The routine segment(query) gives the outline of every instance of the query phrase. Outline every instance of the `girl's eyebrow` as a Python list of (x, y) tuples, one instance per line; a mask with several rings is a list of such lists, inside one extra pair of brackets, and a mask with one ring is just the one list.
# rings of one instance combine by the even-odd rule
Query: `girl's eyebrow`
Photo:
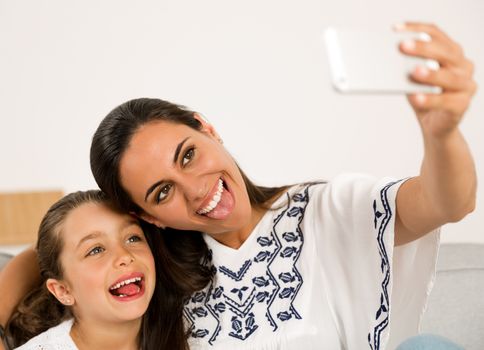
[[(174, 155), (173, 163), (176, 164), (178, 160), (179, 155), (184, 144), (190, 137), (187, 137), (181, 142), (177, 145)], [(161, 180), (154, 183), (154, 184), (150, 186), (146, 192), (144, 200), (146, 202), (149, 196), (163, 181)]]
[[(76, 247), (76, 249), (84, 243), (84, 242), (98, 238), (101, 236), (106, 236), (106, 233), (104, 232), (99, 231), (95, 231), (83, 237), (78, 243)], [(135, 219), (129, 218), (131, 219), (126, 220), (126, 222), (119, 227), (118, 230), (120, 232), (129, 227), (134, 226), (138, 226), (138, 221)]]
[(104, 233), (98, 232), (94, 232), (92, 233), (87, 235), (82, 238), (78, 243), (76, 247), (76, 250), (82, 244), (87, 241), (90, 240), (97, 238), (103, 234)]

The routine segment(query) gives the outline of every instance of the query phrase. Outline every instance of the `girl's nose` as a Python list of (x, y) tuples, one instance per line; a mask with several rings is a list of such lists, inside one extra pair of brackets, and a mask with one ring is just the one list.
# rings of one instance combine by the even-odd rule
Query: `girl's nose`
[(115, 265), (120, 267), (123, 266), (123, 267), (128, 266), (135, 260), (133, 255), (127, 250), (123, 248), (119, 248), (117, 254), (117, 259), (116, 257)]

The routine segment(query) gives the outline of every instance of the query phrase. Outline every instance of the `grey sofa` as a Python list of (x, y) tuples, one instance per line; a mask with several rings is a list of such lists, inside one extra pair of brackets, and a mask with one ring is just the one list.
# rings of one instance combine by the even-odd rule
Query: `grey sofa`
[(0, 253), (0, 270), (2, 269), (4, 265), (8, 262), (11, 257), (11, 255), (6, 253)]
[[(422, 324), (422, 332), (442, 335), (461, 345), (467, 350), (484, 350), (484, 244), (442, 244), (440, 248), (436, 279)], [(11, 257), (7, 254), (0, 253), (0, 270)]]
[(428, 306), (424, 315), (421, 332), (443, 335), (469, 350), (484, 350), (484, 244), (442, 244), (439, 251), (439, 258), (437, 266), (437, 273), (434, 287), (429, 298)]

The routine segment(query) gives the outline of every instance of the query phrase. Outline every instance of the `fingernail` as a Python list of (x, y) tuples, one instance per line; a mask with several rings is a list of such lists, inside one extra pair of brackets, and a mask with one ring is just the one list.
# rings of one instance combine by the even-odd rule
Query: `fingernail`
[(409, 51), (413, 51), (415, 48), (415, 42), (414, 40), (410, 40), (406, 39), (408, 40), (404, 40), (402, 44), (404, 49)]
[(416, 95), (415, 96), (415, 100), (418, 105), (423, 105), (426, 101), (427, 98), (426, 97), (424, 94), (418, 94)]
[(428, 76), (429, 74), (429, 69), (423, 66), (417, 66), (415, 70), (415, 74), (418, 76), (423, 78)]
[(397, 23), (393, 25), (393, 29), (396, 31), (402, 31), (406, 29), (406, 25), (403, 23)]

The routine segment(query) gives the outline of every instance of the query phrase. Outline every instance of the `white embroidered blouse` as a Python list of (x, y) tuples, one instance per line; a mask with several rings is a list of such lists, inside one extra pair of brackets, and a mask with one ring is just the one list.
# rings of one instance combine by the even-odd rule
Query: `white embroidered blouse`
[(285, 350), (318, 349), (392, 349), (406, 338), (417, 333), (419, 324), (434, 278), (439, 239), (438, 229), (414, 242), (394, 248), (395, 202), (396, 194), (401, 183), (389, 179), (377, 180), (368, 176), (351, 174), (340, 176), (330, 183), (295, 186), (273, 204), (274, 210), (268, 211), (239, 249), (233, 249), (219, 243), (208, 235), (204, 236), (212, 255), (211, 260), (215, 274), (210, 284), (203, 290), (194, 294), (184, 307), (184, 315), (190, 331), (190, 349), (281, 349)]
[(72, 327), (73, 321), (72, 319), (65, 321), (58, 325), (49, 329), (46, 331), (36, 336), (23, 345), (15, 349), (22, 350), (79, 350), (75, 344), (70, 335), (70, 331)]

